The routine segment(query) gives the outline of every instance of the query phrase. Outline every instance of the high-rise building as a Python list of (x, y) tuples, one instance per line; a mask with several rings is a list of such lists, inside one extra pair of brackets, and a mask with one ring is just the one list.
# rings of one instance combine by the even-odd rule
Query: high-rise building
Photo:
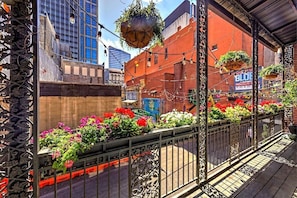
[[(98, 60), (98, 46), (96, 38), (98, 30), (98, 0), (73, 0), (58, 0), (60, 1), (52, 0), (44, 0), (40, 2), (40, 12), (48, 15), (56, 31), (57, 35), (61, 41), (70, 44), (71, 52), (71, 57), (80, 61), (97, 64)], [(75, 19), (71, 24), (70, 19), (71, 14)]]
[(122, 50), (109, 46), (108, 49), (108, 68), (105, 68), (104, 73), (105, 71), (104, 81), (105, 79), (105, 84), (123, 84), (124, 73), (123, 72), (125, 62), (127, 62), (131, 59), (131, 55), (128, 53)]
[(108, 62), (109, 68), (116, 69), (123, 69), (123, 67), (124, 63), (129, 61), (131, 58), (131, 54), (128, 53), (122, 50), (109, 46), (108, 49)]

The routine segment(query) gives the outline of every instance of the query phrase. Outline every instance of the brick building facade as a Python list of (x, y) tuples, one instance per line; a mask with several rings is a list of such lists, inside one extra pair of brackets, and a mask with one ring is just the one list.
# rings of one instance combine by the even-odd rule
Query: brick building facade
[[(142, 108), (142, 99), (147, 98), (160, 98), (161, 104), (160, 113), (168, 112), (175, 108), (179, 110), (189, 110), (193, 105), (189, 99), (189, 94), (190, 90), (196, 89), (196, 34), (196, 23), (195, 18), (190, 18), (189, 25), (182, 29), (178, 28), (174, 34), (166, 39), (163, 46), (156, 46), (141, 53), (130, 61), (125, 66), (125, 82), (127, 87), (126, 91), (137, 91), (138, 95), (138, 106)], [(234, 90), (234, 74), (227, 71), (221, 71), (217, 68), (215, 68), (215, 64), (221, 55), (231, 50), (244, 50), (251, 56), (252, 50), (252, 38), (211, 11), (208, 12), (208, 44), (209, 48), (208, 55), (208, 88), (210, 91), (217, 90), (224, 93)], [(268, 56), (273, 57), (274, 52), (259, 44), (259, 54), (258, 58), (260, 67), (264, 65), (264, 52)], [(221, 98), (222, 102), (227, 98)]]

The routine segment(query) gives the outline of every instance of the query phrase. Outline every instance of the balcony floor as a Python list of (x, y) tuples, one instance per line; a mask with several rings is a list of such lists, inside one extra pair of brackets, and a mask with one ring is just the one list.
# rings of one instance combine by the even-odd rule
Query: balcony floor
[(281, 138), (271, 144), (256, 152), (243, 160), (226, 172), (200, 188), (193, 193), (186, 197), (194, 198), (199, 197), (222, 197), (253, 198), (251, 197), (260, 198), (269, 198), (273, 197), (278, 198), (288, 198), (292, 197), (297, 198), (297, 143), (287, 139)]

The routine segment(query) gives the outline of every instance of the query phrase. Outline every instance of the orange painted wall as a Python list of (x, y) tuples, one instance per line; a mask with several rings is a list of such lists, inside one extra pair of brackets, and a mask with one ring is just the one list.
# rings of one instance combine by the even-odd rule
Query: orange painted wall
[[(191, 20), (190, 24), (186, 27), (178, 31), (173, 35), (164, 41), (164, 45), (155, 47), (139, 54), (125, 65), (125, 81), (128, 86), (135, 86), (136, 80), (138, 78), (144, 79), (145, 83), (140, 93), (142, 98), (152, 97), (164, 99), (164, 106), (163, 111), (167, 112), (172, 110), (172, 106), (182, 111), (184, 105), (188, 108), (190, 104), (184, 99), (189, 89), (195, 89), (196, 85), (196, 64), (190, 64), (189, 60), (192, 59), (196, 61), (195, 37), (196, 37), (196, 20)], [(218, 69), (214, 68), (215, 62), (221, 55), (231, 50), (245, 50), (250, 56), (252, 51), (252, 38), (221, 18), (217, 15), (210, 11), (209, 10), (208, 27), (208, 45), (210, 49), (215, 45), (217, 45), (217, 49), (212, 51), (208, 50), (208, 63), (209, 67), (208, 84), (209, 89), (228, 91), (230, 86), (234, 86), (234, 78), (228, 73), (221, 75)], [(179, 70), (174, 65), (182, 61), (184, 56), (188, 60), (183, 70), (186, 74), (186, 78), (183, 82), (182, 90), (177, 90), (180, 88), (172, 81), (166, 81), (165, 74), (175, 74), (174, 80), (183, 80), (184, 76), (177, 79)], [(259, 43), (259, 65), (263, 65), (264, 55), (264, 46)], [(175, 96), (176, 99), (168, 98), (168, 91), (172, 91), (171, 94)], [(150, 57), (151, 59), (151, 65), (149, 68), (146, 60)], [(152, 90), (154, 90), (154, 94), (147, 95)], [(170, 87), (169, 83), (173, 84), (169, 90), (165, 89)], [(166, 49), (168, 54), (166, 59)], [(155, 60), (157, 56), (158, 61)]]

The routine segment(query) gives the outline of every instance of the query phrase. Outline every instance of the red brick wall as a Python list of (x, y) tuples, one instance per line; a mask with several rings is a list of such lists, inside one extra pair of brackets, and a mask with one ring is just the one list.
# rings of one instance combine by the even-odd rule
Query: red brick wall
[[(174, 108), (181, 110), (186, 106), (187, 109), (192, 105), (185, 99), (189, 89), (196, 89), (196, 63), (191, 65), (189, 61), (182, 67), (181, 62), (185, 56), (186, 60), (192, 59), (196, 62), (196, 50), (195, 46), (196, 28), (196, 21), (192, 21), (188, 26), (178, 31), (173, 35), (164, 41), (164, 45), (155, 47), (151, 49), (151, 54), (147, 51), (142, 53), (135, 57), (125, 65), (125, 81), (128, 87), (133, 78), (135, 83), (137, 78), (145, 79), (145, 84), (141, 90), (142, 98), (151, 97), (155, 97), (163, 99), (165, 103), (164, 111), (170, 111)], [(221, 75), (218, 69), (214, 67), (216, 61), (223, 54), (231, 50), (244, 50), (251, 56), (252, 44), (252, 38), (221, 18), (209, 10), (208, 45), (211, 50), (214, 45), (217, 45), (217, 49), (212, 51), (208, 50), (208, 85), (209, 89), (228, 91), (230, 86), (234, 87), (234, 78), (227, 73)], [(263, 65), (264, 47), (259, 43), (259, 65)], [(149, 91), (154, 89), (157, 90), (157, 94), (148, 95)], [(151, 66), (148, 68), (147, 61), (149, 56), (151, 59)], [(168, 92), (175, 96), (174, 99), (168, 96)], [(165, 55), (166, 48), (168, 53), (167, 58)], [(169, 81), (170, 78), (176, 81)]]

